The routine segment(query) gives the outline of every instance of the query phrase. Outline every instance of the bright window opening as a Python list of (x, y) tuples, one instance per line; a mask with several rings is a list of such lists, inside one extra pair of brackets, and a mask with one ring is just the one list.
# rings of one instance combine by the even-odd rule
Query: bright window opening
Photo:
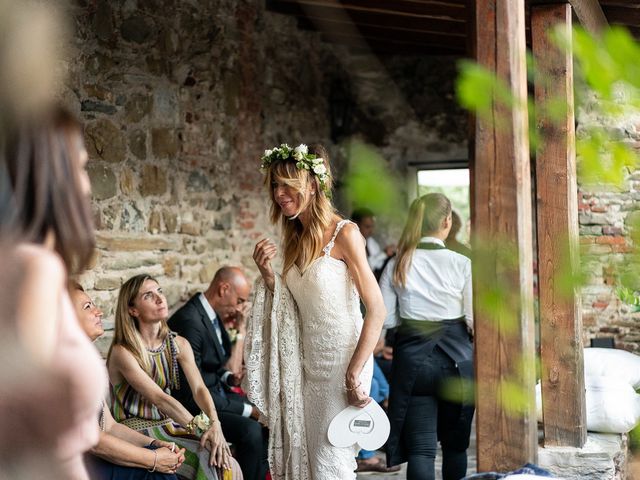
[(458, 241), (465, 244), (469, 244), (470, 226), (469, 169), (441, 169), (439, 170), (422, 170), (418, 171), (418, 195), (420, 196), (434, 192), (441, 193), (447, 196), (451, 201), (453, 210), (460, 216), (462, 226), (457, 237)]

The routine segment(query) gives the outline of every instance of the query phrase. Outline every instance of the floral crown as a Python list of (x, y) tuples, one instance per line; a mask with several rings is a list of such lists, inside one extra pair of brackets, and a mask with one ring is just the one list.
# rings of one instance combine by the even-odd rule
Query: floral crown
[(314, 154), (308, 153), (308, 148), (306, 144), (301, 144), (294, 148), (292, 148), (286, 144), (282, 144), (272, 149), (265, 150), (264, 154), (261, 159), (261, 169), (265, 170), (275, 161), (279, 159), (284, 160), (291, 158), (295, 160), (297, 168), (307, 170), (313, 173), (317, 177), (320, 188), (326, 195), (330, 196), (328, 181), (330, 177), (324, 164), (324, 159)]

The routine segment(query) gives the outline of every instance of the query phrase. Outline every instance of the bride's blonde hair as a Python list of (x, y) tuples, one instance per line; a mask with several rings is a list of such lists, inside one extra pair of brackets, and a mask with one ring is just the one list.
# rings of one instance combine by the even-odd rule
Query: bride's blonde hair
[[(274, 160), (268, 167), (266, 171), (265, 184), (269, 190), (269, 194), (272, 201), (270, 214), (272, 223), (280, 223), (283, 235), (284, 255), (283, 278), (295, 263), (304, 271), (314, 259), (319, 256), (323, 247), (324, 232), (331, 223), (335, 210), (327, 194), (331, 193), (332, 181), (328, 153), (321, 145), (311, 145), (308, 152), (322, 159), (328, 175), (325, 180), (324, 190), (321, 186), (316, 175), (305, 169), (297, 168), (295, 158), (280, 159)], [(273, 186), (279, 183), (291, 187), (296, 193), (300, 202), (300, 208), (293, 217), (285, 217), (277, 203)], [(308, 228), (304, 228), (298, 217), (303, 211), (308, 211), (309, 221)], [(315, 185), (315, 195), (311, 195), (312, 185)]]
[(400, 286), (406, 286), (406, 276), (415, 250), (421, 237), (437, 233), (442, 227), (443, 220), (451, 213), (451, 204), (449, 200), (445, 195), (438, 193), (430, 193), (418, 198), (411, 204), (406, 225), (405, 226), (400, 239), (397, 252), (397, 258), (393, 273), (393, 284)]

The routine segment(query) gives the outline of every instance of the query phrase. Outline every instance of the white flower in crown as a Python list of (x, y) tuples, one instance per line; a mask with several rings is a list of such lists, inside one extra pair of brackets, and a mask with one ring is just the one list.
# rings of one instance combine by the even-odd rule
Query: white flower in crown
[(322, 175), (326, 174), (327, 170), (324, 164), (320, 163), (313, 166), (313, 172), (318, 175)]
[(273, 162), (282, 160), (293, 159), (298, 169), (312, 171), (317, 177), (320, 188), (328, 197), (332, 197), (328, 184), (330, 177), (324, 164), (324, 159), (313, 154), (310, 154), (307, 145), (301, 144), (292, 149), (288, 144), (283, 143), (278, 146), (265, 150), (261, 160), (261, 167), (263, 170), (268, 168)]
[(308, 149), (307, 145), (303, 144), (301, 144), (293, 149), (293, 156), (296, 160), (300, 161), (303, 160), (308, 153)]

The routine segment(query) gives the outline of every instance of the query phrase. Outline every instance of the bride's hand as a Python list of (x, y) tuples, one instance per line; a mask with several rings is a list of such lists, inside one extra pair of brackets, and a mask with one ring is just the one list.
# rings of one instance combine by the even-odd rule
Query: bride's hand
[(230, 459), (231, 455), (230, 450), (222, 432), (219, 420), (215, 421), (207, 431), (202, 434), (200, 441), (201, 446), (205, 447), (210, 450), (210, 459), (209, 463), (211, 466), (215, 466), (226, 469), (229, 469), (231, 465)]
[(361, 408), (365, 407), (372, 400), (367, 393), (363, 387), (360, 385), (356, 388), (351, 388), (347, 385), (347, 398), (349, 405)]
[(267, 238), (266, 238), (259, 241), (254, 248), (253, 258), (264, 280), (268, 289), (273, 292), (275, 285), (275, 276), (271, 264), (271, 260), (277, 255), (277, 248), (274, 242)]

